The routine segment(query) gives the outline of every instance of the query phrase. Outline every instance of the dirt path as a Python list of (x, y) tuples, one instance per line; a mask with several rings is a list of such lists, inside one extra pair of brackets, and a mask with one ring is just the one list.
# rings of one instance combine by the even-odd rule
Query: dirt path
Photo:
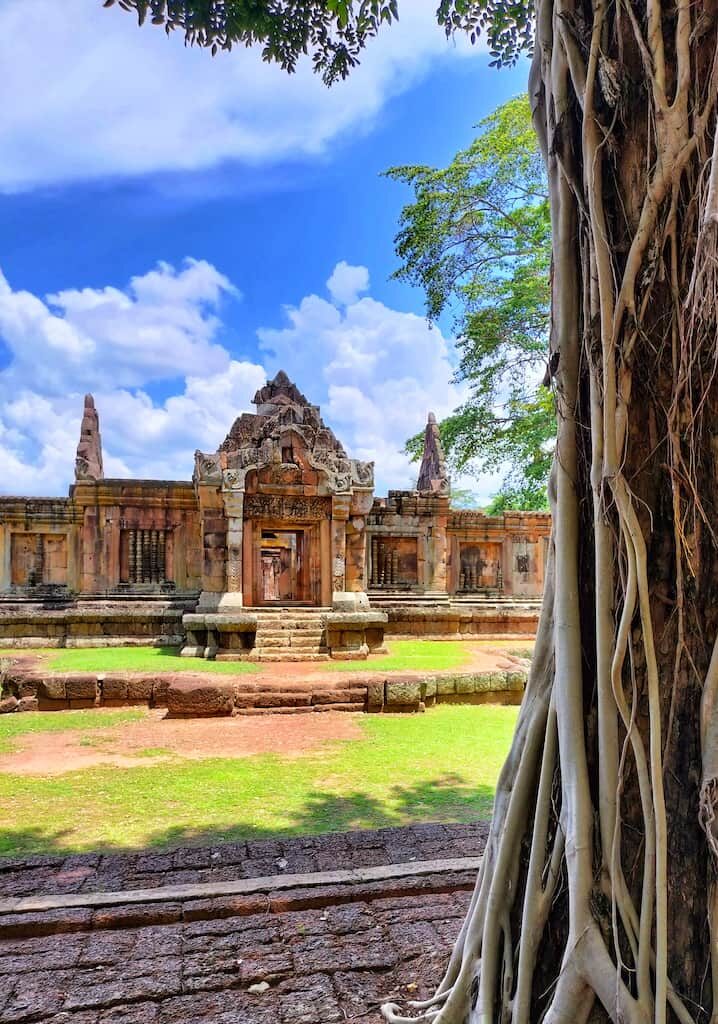
[(223, 758), (239, 758), (259, 754), (295, 755), (309, 753), (325, 744), (339, 740), (355, 740), (364, 737), (356, 714), (329, 712), (319, 715), (279, 715), (217, 719), (165, 720), (165, 709), (147, 710), (145, 718), (116, 727), (58, 732), (31, 733), (18, 737), (13, 752), (0, 755), (0, 772), (21, 775), (55, 776), (68, 772), (97, 767), (143, 767), (157, 764), (177, 756), (190, 759)]

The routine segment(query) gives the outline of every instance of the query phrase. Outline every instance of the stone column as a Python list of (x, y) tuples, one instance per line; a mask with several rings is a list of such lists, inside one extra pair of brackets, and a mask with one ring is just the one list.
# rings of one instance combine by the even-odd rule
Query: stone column
[(334, 495), (332, 502), (331, 543), (332, 604), (336, 603), (336, 595), (345, 593), (346, 587), (346, 533), (351, 501), (351, 495)]
[(429, 588), (434, 591), (447, 592), (447, 569), (448, 541), (447, 534), (449, 502), (449, 498), (439, 498), (439, 506), (433, 519), (432, 534), (428, 541), (430, 550), (429, 561), (431, 572), (429, 582)]
[(243, 521), (244, 490), (233, 490), (224, 493), (224, 502), (227, 519), (227, 590), (228, 600), (221, 602), (239, 606), (243, 604)]

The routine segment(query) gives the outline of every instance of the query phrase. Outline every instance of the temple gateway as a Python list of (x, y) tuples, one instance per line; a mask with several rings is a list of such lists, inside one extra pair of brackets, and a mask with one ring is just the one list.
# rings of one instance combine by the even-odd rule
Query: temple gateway
[[(256, 645), (257, 621), (277, 608), (299, 617), (303, 610), (322, 609), (350, 646), (353, 621), (363, 654), (393, 608), (404, 608), (404, 622), (423, 618), (419, 609), (463, 606), (536, 599), (542, 591), (550, 516), (538, 513), (507, 513), (499, 518), (452, 508), (449, 482), (435, 418), (430, 413), (416, 490), (390, 490), (386, 498), (374, 495), (374, 464), (351, 458), (315, 407), (281, 371), (254, 395), (255, 412), (240, 414), (216, 452), (196, 452), (192, 481), (105, 479), (98, 416), (92, 397), (86, 395), (73, 483), (68, 498), (0, 497), (0, 639), (54, 635), (40, 629), (42, 621), (55, 623), (57, 642), (90, 641), (96, 630), (71, 629), (73, 619), (98, 622), (102, 636), (181, 638), (187, 653), (250, 652)], [(118, 632), (106, 623), (123, 620)], [(139, 620), (155, 623), (143, 631)], [(39, 631), (27, 626), (33, 615)]]

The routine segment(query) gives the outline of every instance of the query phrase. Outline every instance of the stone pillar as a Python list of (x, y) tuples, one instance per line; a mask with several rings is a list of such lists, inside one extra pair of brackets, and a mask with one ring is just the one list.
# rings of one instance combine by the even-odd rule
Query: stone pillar
[(339, 495), (333, 496), (332, 505), (331, 541), (332, 604), (336, 604), (337, 594), (343, 594), (346, 590), (346, 541), (347, 525), (351, 503), (351, 495)]
[(441, 507), (433, 520), (431, 536), (428, 540), (430, 552), (429, 556), (430, 572), (429, 586), (431, 590), (446, 592), (448, 583), (447, 574), (448, 538), (447, 534), (449, 503), (449, 498), (441, 498)]
[(347, 523), (346, 550), (346, 590), (359, 593), (366, 591), (367, 587), (366, 576), (366, 533), (364, 517), (353, 516)]
[(223, 493), (225, 509), (227, 517), (227, 576), (226, 589), (228, 597), (221, 603), (242, 606), (243, 602), (243, 521), (244, 490), (233, 490)]

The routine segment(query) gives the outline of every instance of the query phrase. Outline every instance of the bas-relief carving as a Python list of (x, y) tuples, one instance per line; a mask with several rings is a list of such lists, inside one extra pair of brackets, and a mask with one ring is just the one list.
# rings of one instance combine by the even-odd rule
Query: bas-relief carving
[(332, 511), (331, 498), (325, 497), (310, 497), (255, 494), (246, 494), (244, 501), (244, 515), (248, 518), (264, 518), (282, 520), (315, 520), (331, 518)]

